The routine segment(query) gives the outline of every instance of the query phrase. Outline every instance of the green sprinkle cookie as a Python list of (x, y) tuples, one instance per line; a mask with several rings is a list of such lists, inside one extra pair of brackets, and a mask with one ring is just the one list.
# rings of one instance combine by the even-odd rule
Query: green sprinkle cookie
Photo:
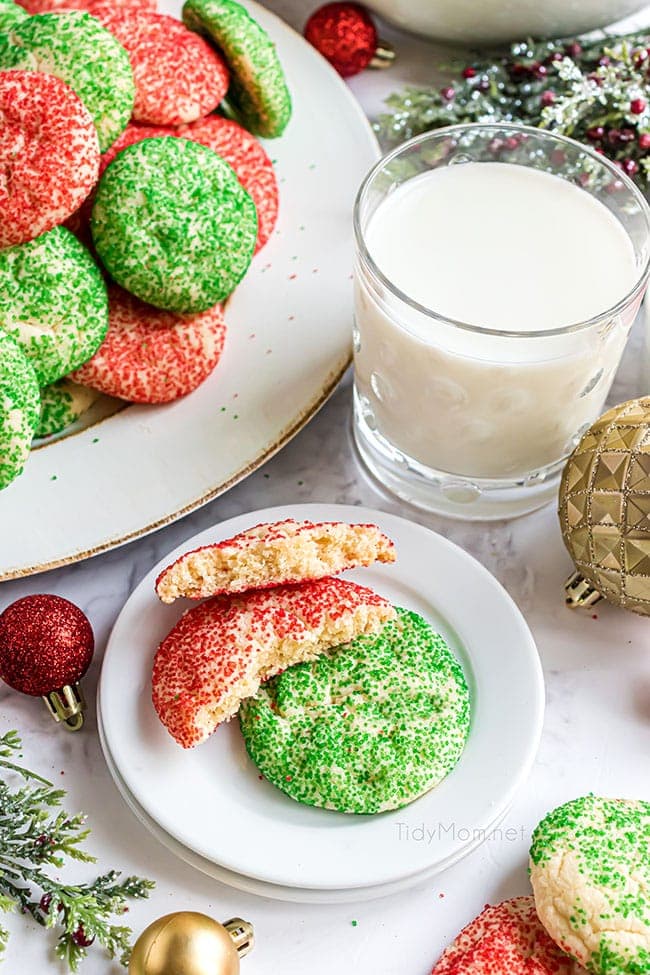
[(549, 813), (534, 832), (530, 854), (530, 872), (538, 915), (549, 934), (562, 949), (595, 975), (647, 975), (650, 971), (650, 802), (607, 799), (590, 795), (567, 803)]
[(0, 0), (0, 31), (4, 32), (13, 29), (13, 27), (22, 21), (27, 19), (29, 15), (25, 9), (11, 0)]
[(375, 813), (404, 806), (436, 786), (457, 764), (466, 742), (470, 718), (469, 694), (462, 668), (442, 638), (418, 614), (398, 608), (398, 619), (387, 624), (377, 636), (359, 636), (350, 643), (327, 652), (316, 661), (298, 664), (264, 684), (254, 698), (244, 701), (238, 715), (249, 756), (267, 779), (298, 802), (348, 813)]
[(141, 141), (124, 149), (107, 168), (99, 184), (92, 213), (91, 226), (94, 243), (101, 260), (115, 281), (132, 294), (157, 307), (180, 313), (204, 312), (230, 295), (248, 269), (257, 240), (257, 217), (254, 202), (239, 182), (232, 168), (210, 149), (185, 139), (155, 138)]
[(291, 118), (291, 97), (275, 46), (266, 32), (241, 5), (233, 0), (186, 0), (183, 9), (183, 20), (189, 28), (207, 36), (220, 48), (231, 71), (232, 78), (227, 98), (249, 131), (260, 136), (271, 138), (281, 136)]
[(33, 365), (40, 386), (48, 386), (87, 361), (102, 343), (108, 327), (108, 303), (104, 281), (90, 254), (69, 230), (58, 227), (27, 243), (0, 250), (0, 326), (17, 341)]
[(40, 412), (40, 393), (34, 369), (18, 345), (6, 334), (0, 330), (0, 489), (4, 488), (21, 473), (28, 455)]
[(35, 15), (15, 24), (10, 33), (0, 36), (0, 70), (18, 69), (39, 71), (56, 76), (70, 86), (85, 105), (96, 126), (101, 151), (108, 149), (126, 127), (132, 112), (135, 95), (133, 74), (127, 53), (109, 32), (90, 13), (79, 11)]
[(35, 433), (36, 438), (48, 437), (61, 431), (78, 420), (100, 396), (99, 392), (65, 378), (46, 387), (41, 390), (41, 409), (40, 418)]

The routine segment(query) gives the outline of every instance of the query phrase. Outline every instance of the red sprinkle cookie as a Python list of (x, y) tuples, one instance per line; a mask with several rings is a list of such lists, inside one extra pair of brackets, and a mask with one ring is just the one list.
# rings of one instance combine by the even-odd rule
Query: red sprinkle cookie
[[(105, 0), (19, 0), (20, 4), (32, 15), (43, 13), (76, 10), (84, 10), (94, 14), (94, 7), (105, 6)], [(112, 0), (112, 9), (135, 9), (155, 12), (157, 8), (156, 0)]]
[(207, 378), (219, 361), (223, 348), (226, 330), (221, 307), (217, 305), (205, 312), (192, 315), (181, 315), (151, 307), (115, 285), (109, 288), (109, 327), (105, 340), (95, 355), (72, 375), (73, 380), (108, 395), (137, 403), (153, 404), (170, 402), (193, 391)]
[(338, 579), (329, 578), (304, 584), (208, 600), (184, 615), (158, 648), (153, 666), (152, 697), (155, 710), (172, 737), (185, 748), (190, 748), (206, 739), (220, 723), (235, 715), (242, 700), (255, 694), (261, 682), (298, 662), (315, 659), (323, 651), (350, 641), (362, 633), (377, 633), (386, 622), (395, 617), (395, 610), (387, 601), (366, 588)]
[(211, 148), (233, 168), (241, 185), (249, 192), (256, 206), (258, 217), (258, 233), (256, 252), (265, 244), (272, 234), (278, 216), (279, 198), (278, 188), (272, 162), (260, 142), (237, 122), (217, 115), (213, 115), (180, 129), (178, 134)]
[(487, 906), (481, 914), (466, 926), (456, 939), (445, 951), (432, 971), (432, 975), (586, 975), (585, 971), (557, 947), (543, 928), (536, 914), (533, 896), (512, 899), (493, 906)]
[(360, 524), (299, 522), (289, 519), (278, 523), (259, 525), (226, 540), (188, 552), (162, 572), (156, 581), (156, 591), (162, 602), (169, 603), (180, 597), (196, 599), (228, 593), (236, 593), (317, 579), (376, 562), (393, 563), (396, 557), (393, 542), (374, 525)]
[(95, 5), (92, 12), (127, 51), (134, 74), (136, 94), (133, 112), (133, 120), (158, 125), (178, 125), (191, 122), (213, 111), (225, 96), (229, 83), (229, 72), (221, 56), (202, 38), (173, 17), (139, 10), (115, 9), (111, 4)]
[(41, 72), (17, 71), (0, 72), (0, 173), (0, 248), (27, 242), (53, 228), (67, 219), (88, 195), (98, 178), (99, 148), (97, 133), (89, 112), (72, 89), (58, 78)]

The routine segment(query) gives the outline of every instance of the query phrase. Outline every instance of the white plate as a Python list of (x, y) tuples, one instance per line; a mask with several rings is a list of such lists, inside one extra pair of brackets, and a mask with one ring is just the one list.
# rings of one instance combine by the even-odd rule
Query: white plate
[[(352, 205), (358, 184), (379, 153), (368, 121), (340, 78), (310, 45), (271, 13), (251, 2), (249, 8), (276, 40), (294, 98), (294, 115), (283, 138), (266, 143), (280, 181), (281, 205), (278, 232), (258, 255), (227, 308), (228, 334), (224, 356), (212, 377), (194, 395), (160, 408), (133, 406), (79, 432), (34, 450), (23, 475), (0, 494), (0, 580), (24, 575), (88, 557), (156, 529), (217, 496), (255, 469), (292, 437), (327, 399), (350, 360), (351, 342)], [(180, 15), (179, 0), (163, 0), (163, 11)]]
[[(394, 883), (338, 890), (333, 888), (326, 890), (298, 887), (289, 887), (267, 883), (226, 869), (186, 848), (164, 831), (145, 811), (134, 798), (121, 778), (108, 749), (103, 728), (100, 702), (98, 694), (97, 705), (98, 732), (108, 769), (124, 801), (134, 815), (163, 846), (189, 865), (218, 881), (236, 889), (271, 899), (299, 903), (351, 903), (376, 899), (398, 893), (404, 889), (427, 883), (430, 876), (440, 871), (434, 869)], [(462, 852), (464, 856), (481, 843), (481, 839), (476, 837), (468, 849)], [(498, 827), (498, 821), (493, 827)], [(504, 810), (504, 817), (508, 810)]]
[[(106, 746), (125, 786), (147, 815), (185, 848), (229, 871), (279, 886), (337, 890), (399, 883), (444, 869), (475, 846), (508, 809), (537, 752), (543, 717), (543, 675), (531, 633), (513, 601), (486, 569), (452, 543), (421, 526), (389, 514), (352, 506), (328, 505), (294, 505), (260, 511), (234, 518), (197, 535), (154, 567), (128, 600), (114, 627), (104, 659), (99, 694)], [(395, 603), (420, 612), (444, 635), (462, 662), (471, 689), (473, 716), (468, 743), (458, 766), (439, 787), (404, 809), (375, 816), (349, 816), (299, 805), (259, 776), (247, 755), (236, 720), (220, 728), (209, 741), (188, 753), (175, 744), (157, 719), (150, 700), (150, 669), (157, 645), (188, 605), (163, 606), (153, 591), (155, 577), (165, 565), (187, 549), (227, 537), (257, 523), (291, 517), (314, 520), (375, 521), (395, 540), (399, 559), (394, 566), (377, 566), (349, 573), (349, 577), (377, 590)], [(434, 831), (434, 840), (420, 839), (419, 826)]]

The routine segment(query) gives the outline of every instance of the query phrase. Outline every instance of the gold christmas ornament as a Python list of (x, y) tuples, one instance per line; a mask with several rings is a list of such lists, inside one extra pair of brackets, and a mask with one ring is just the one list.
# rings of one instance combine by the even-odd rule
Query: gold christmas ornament
[(221, 924), (204, 914), (193, 912), (178, 912), (163, 916), (145, 929), (135, 943), (129, 964), (129, 975), (240, 975), (240, 959), (251, 951), (254, 943), (253, 927), (250, 923), (239, 918), (235, 918)]
[(578, 570), (566, 583), (566, 603), (573, 608), (593, 605), (601, 596), (614, 604), (642, 615), (650, 616), (650, 396), (627, 402), (610, 410), (592, 425), (569, 458), (563, 472), (560, 489), (559, 515), (564, 542)]

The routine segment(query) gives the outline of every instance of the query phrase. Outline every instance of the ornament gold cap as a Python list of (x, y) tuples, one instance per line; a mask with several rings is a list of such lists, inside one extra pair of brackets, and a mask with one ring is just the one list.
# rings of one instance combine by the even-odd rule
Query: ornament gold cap
[(565, 584), (566, 605), (572, 609), (592, 607), (603, 598), (602, 594), (596, 590), (590, 582), (582, 576), (579, 572), (574, 572), (567, 580)]
[(368, 66), (374, 69), (384, 69), (390, 67), (396, 59), (396, 53), (393, 47), (387, 42), (382, 40), (378, 40), (375, 52)]
[(224, 927), (231, 937), (234, 945), (240, 958), (243, 958), (251, 952), (254, 946), (254, 930), (251, 923), (240, 918), (236, 917), (222, 923)]
[(50, 714), (54, 720), (70, 731), (78, 731), (84, 726), (84, 712), (86, 705), (80, 685), (76, 683), (50, 692), (46, 695), (43, 695), (43, 699)]

